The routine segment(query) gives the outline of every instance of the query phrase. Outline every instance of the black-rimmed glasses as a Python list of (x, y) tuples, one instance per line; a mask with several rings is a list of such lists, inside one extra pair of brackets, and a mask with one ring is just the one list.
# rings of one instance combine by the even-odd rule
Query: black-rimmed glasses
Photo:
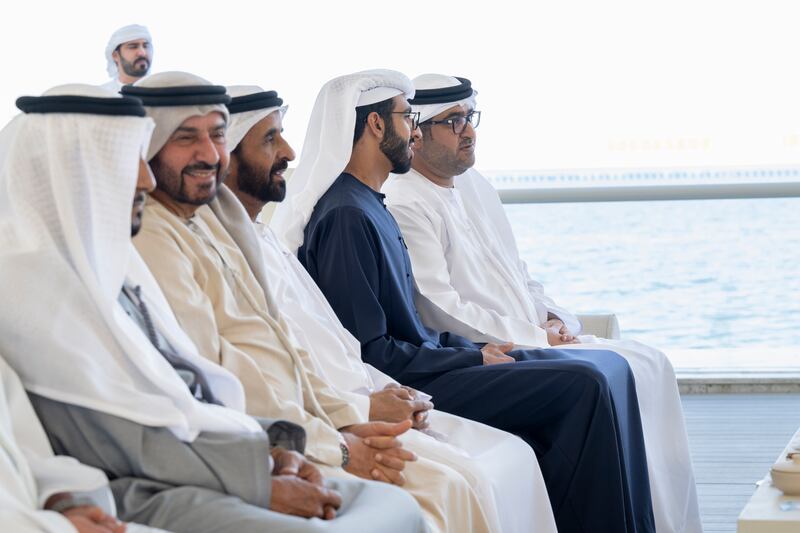
[(420, 112), (406, 111), (400, 111), (398, 112), (391, 112), (391, 114), (401, 114), (408, 121), (410, 121), (411, 130), (413, 131), (416, 130), (419, 125), (420, 116)]
[(481, 114), (481, 111), (472, 111), (466, 115), (453, 117), (444, 120), (436, 121), (431, 120), (424, 123), (427, 124), (435, 125), (440, 124), (449, 124), (451, 127), (455, 135), (461, 135), (465, 130), (468, 123), (472, 125), (473, 129), (475, 129), (479, 126)]

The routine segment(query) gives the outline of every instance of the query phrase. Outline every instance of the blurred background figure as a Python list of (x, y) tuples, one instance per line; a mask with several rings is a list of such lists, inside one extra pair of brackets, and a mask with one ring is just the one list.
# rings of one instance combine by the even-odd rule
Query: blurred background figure
[(132, 24), (118, 29), (111, 36), (106, 47), (105, 52), (107, 63), (107, 71), (111, 79), (101, 86), (116, 93), (120, 90), (123, 85), (131, 84), (148, 74), (152, 63), (153, 53), (152, 41), (148, 28), (142, 25)]

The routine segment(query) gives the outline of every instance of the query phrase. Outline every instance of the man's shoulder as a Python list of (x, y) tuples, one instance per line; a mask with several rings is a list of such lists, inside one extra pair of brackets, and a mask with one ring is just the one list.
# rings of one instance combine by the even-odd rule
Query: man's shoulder
[(412, 170), (404, 174), (391, 174), (382, 187), (382, 191), (388, 196), (404, 196), (403, 193), (409, 191), (417, 191), (423, 188), (427, 185), (427, 179), (416, 171)]
[(387, 207), (401, 228), (405, 231), (409, 228), (421, 225), (431, 225), (438, 228), (445, 224), (446, 214), (450, 208), (442, 196), (438, 194), (426, 183), (420, 183), (420, 180), (428, 180), (420, 175), (412, 177), (405, 175), (393, 177), (387, 192)]
[(380, 241), (381, 223), (374, 214), (369, 212), (362, 206), (352, 202), (337, 202), (325, 205), (324, 209), (316, 210), (306, 228), (304, 246), (310, 246), (314, 248), (319, 245), (325, 243), (329, 244), (335, 240), (341, 247), (345, 241), (352, 244), (364, 242), (363, 238), (375, 245)]
[(133, 240), (134, 245), (146, 259), (158, 256), (160, 261), (177, 260), (178, 254), (168, 252), (169, 250), (173, 252), (180, 251), (184, 256), (190, 248), (189, 243), (191, 239), (190, 231), (186, 224), (185, 220), (177, 216), (168, 210), (161, 203), (149, 197), (144, 209), (140, 231)]
[(134, 242), (142, 237), (151, 238), (156, 235), (163, 234), (170, 234), (175, 233), (176, 229), (184, 225), (180, 218), (172, 213), (156, 200), (148, 198), (145, 204), (142, 216), (142, 222), (140, 231)]
[(309, 222), (308, 229), (312, 232), (322, 228), (346, 231), (350, 231), (354, 228), (359, 227), (372, 227), (376, 225), (374, 218), (364, 207), (356, 203), (346, 202), (339, 203), (331, 203), (324, 205), (322, 209), (316, 211)]
[(368, 214), (372, 207), (370, 199), (364, 196), (361, 191), (353, 187), (340, 176), (318, 201), (311, 219), (318, 221), (324, 220), (333, 221), (356, 220), (368, 218)]
[(402, 208), (427, 212), (432, 209), (439, 209), (443, 204), (443, 199), (436, 191), (435, 187), (428, 179), (412, 170), (406, 174), (400, 175), (392, 175), (381, 190), (386, 194), (386, 201), (388, 208)]
[[(242, 275), (250, 279), (250, 273), (251, 269), (245, 252), (240, 246), (238, 241), (207, 204), (198, 208), (193, 219), (204, 237), (198, 240), (204, 250), (209, 251), (213, 248), (215, 254), (222, 254), (229, 267), (235, 265)], [(248, 220), (247, 227), (238, 228), (242, 233), (253, 232), (254, 239), (260, 239)], [(258, 242), (254, 241), (255, 246), (262, 246)], [(237, 227), (232, 229), (236, 231)]]
[[(210, 236), (216, 243), (238, 248), (235, 240), (222, 222), (209, 205), (202, 205), (196, 211), (193, 220), (205, 226), (210, 234)], [(242, 228), (243, 231), (248, 231), (248, 228)]]
[(347, 174), (341, 174), (320, 198), (317, 205), (331, 208), (335, 208), (343, 206), (359, 207), (363, 207), (366, 199), (362, 193), (361, 188), (356, 186), (353, 179)]

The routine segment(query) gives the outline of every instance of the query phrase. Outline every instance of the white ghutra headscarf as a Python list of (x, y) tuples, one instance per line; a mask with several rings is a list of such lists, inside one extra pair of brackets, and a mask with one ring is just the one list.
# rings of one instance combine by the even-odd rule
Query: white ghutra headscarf
[[(31, 112), (17, 116), (2, 133), (0, 169), (0, 294), (7, 304), (0, 306), (0, 353), (19, 374), (27, 390), (50, 399), (103, 412), (147, 426), (169, 428), (180, 440), (191, 441), (202, 431), (249, 432), (262, 431), (256, 422), (237, 410), (245, 407), (241, 385), (230, 373), (200, 357), (178, 328), (157, 286), (131, 245), (131, 209), (139, 163), (148, 145), (153, 126), (152, 120), (141, 116), (106, 115), (77, 111), (73, 112)], [(206, 373), (217, 397), (232, 409), (197, 402), (177, 373), (116, 301), (126, 276), (142, 286), (157, 326), (175, 346), (179, 353)], [(98, 87), (77, 85), (52, 88), (45, 96), (70, 95), (61, 99), (91, 98), (102, 109), (120, 97)]]
[(186, 120), (195, 116), (204, 116), (212, 112), (219, 112), (228, 124), (229, 113), (225, 104), (231, 100), (226, 94), (225, 87), (213, 85), (203, 78), (190, 73), (179, 71), (167, 71), (142, 78), (134, 84), (122, 88), (121, 94), (141, 99), (148, 115), (156, 124), (147, 150), (146, 161), (152, 160), (166, 143), (179, 126)]
[[(420, 113), (420, 122), (424, 122), (431, 119), (435, 116), (452, 107), (464, 104), (471, 104), (474, 108), (475, 104), (475, 98), (478, 92), (473, 89), (470, 94), (463, 98), (454, 100), (421, 105), (412, 103), (412, 110)], [(416, 91), (423, 91), (459, 87), (462, 83), (458, 78), (451, 76), (439, 74), (424, 74), (413, 78), (413, 84)]]
[[(260, 121), (271, 114), (276, 111), (280, 111), (282, 118), (288, 109), (288, 106), (282, 104), (282, 100), (277, 97), (277, 93), (275, 93), (275, 101), (281, 103), (276, 105), (272, 105), (265, 107), (257, 107), (248, 111), (236, 112), (229, 104), (230, 119), (226, 133), (227, 137), (227, 148), (228, 152), (232, 152), (241, 142), (250, 130)], [(254, 85), (234, 85), (227, 87), (227, 93), (232, 99), (232, 104), (237, 100), (243, 97), (269, 93), (262, 88)]]
[(291, 251), (295, 254), (303, 242), (303, 231), (311, 216), (317, 202), (343, 171), (351, 157), (355, 127), (356, 107), (377, 103), (405, 93), (406, 98), (413, 98), (414, 88), (409, 78), (400, 72), (380, 69), (364, 71), (335, 78), (324, 85), (318, 95), (311, 116), (299, 162), (287, 184), (287, 198), (278, 205), (270, 225)]

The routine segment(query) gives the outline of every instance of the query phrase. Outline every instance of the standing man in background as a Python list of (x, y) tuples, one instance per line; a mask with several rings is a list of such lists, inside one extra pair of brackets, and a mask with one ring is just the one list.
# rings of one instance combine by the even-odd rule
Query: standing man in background
[(107, 62), (107, 71), (111, 79), (101, 86), (116, 93), (125, 85), (132, 84), (148, 74), (152, 63), (153, 53), (152, 39), (147, 27), (133, 24), (121, 28), (115, 31), (110, 38), (105, 50), (105, 54)]

